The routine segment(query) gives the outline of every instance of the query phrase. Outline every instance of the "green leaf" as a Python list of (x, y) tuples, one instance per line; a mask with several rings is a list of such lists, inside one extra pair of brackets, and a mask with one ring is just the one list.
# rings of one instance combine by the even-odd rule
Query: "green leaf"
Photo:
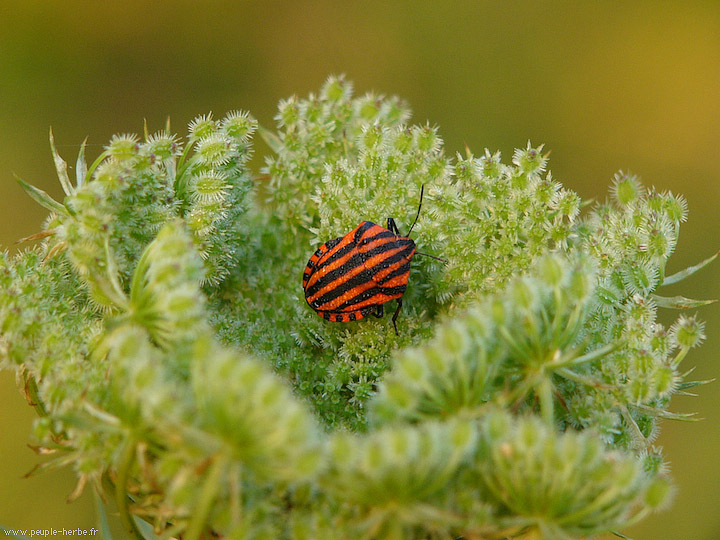
[(666, 297), (652, 294), (652, 297), (658, 307), (677, 309), (692, 309), (711, 304), (717, 301), (716, 299), (706, 300), (702, 300), (690, 299), (682, 296)]
[(96, 492), (94, 496), (95, 505), (98, 521), (98, 527), (100, 530), (100, 538), (103, 540), (113, 540), (113, 539), (108, 520), (105, 504), (99, 495)]
[(67, 168), (67, 164), (59, 155), (56, 149), (52, 129), (50, 129), (49, 138), (55, 165), (59, 180), (66, 195), (70, 195), (75, 191), (69, 179)]
[(109, 236), (106, 236), (104, 240), (104, 247), (105, 249), (107, 277), (109, 280), (111, 287), (110, 291), (114, 294), (108, 298), (113, 299), (117, 306), (123, 308), (127, 308), (127, 299), (120, 283), (118, 266), (115, 259), (109, 244)]
[(714, 260), (720, 255), (720, 251), (715, 253), (715, 254), (696, 265), (687, 268), (672, 275), (665, 278), (662, 285), (668, 285), (676, 283), (688, 277), (709, 264)]
[(15, 178), (28, 195), (36, 202), (45, 208), (51, 211), (62, 215), (69, 216), (70, 214), (67, 208), (62, 204), (51, 198), (46, 192), (27, 183), (17, 176)]
[(133, 516), (133, 520), (134, 520), (137, 527), (141, 533), (145, 540), (156, 540), (160, 538), (154, 531), (152, 526), (146, 521), (137, 517), (138, 516)]
[(624, 345), (624, 343), (620, 341), (612, 342), (604, 346), (577, 357), (571, 357), (564, 360), (562, 359), (551, 364), (552, 368), (557, 368), (575, 366), (590, 362), (607, 355), (615, 351)]
[(76, 164), (76, 189), (81, 187), (84, 183), (88, 168), (85, 159), (85, 151), (87, 140), (87, 136), (81, 146), (78, 156)]
[(711, 379), (692, 381), (687, 381), (680, 383), (677, 387), (679, 391), (685, 390), (699, 386), (705, 385), (716, 381), (715, 377)]
[(259, 125), (258, 126), (258, 132), (262, 138), (274, 153), (279, 153), (283, 147), (283, 143), (277, 134)]
[(696, 413), (673, 413), (669, 411), (656, 408), (640, 404), (629, 404), (630, 407), (634, 408), (644, 414), (655, 417), (667, 419), (694, 422), (698, 421), (701, 419), (696, 417)]

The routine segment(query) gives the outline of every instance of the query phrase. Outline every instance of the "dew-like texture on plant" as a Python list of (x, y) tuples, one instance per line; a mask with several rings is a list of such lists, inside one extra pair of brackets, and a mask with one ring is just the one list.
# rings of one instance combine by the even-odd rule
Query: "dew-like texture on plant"
[[(589, 207), (548, 172), (548, 152), (529, 143), (506, 162), (491, 150), (448, 157), (438, 127), (411, 124), (409, 108), (399, 100), (371, 94), (355, 98), (349, 81), (332, 76), (317, 94), (281, 101), (275, 127), (259, 127), (250, 114), (203, 115), (190, 122), (187, 137), (169, 131), (115, 136), (89, 166), (82, 146), (72, 181), (51, 137), (54, 160), (66, 198), (60, 203), (21, 179), (27, 194), (50, 211), (36, 246), (14, 256), (0, 255), (0, 357), (38, 413), (32, 443), (57, 456), (39, 469), (71, 465), (79, 476), (75, 497), (87, 486), (113, 499), (124, 528), (139, 537), (143, 522), (167, 537), (302, 539), (425, 539), (584, 538), (619, 529), (666, 505), (673, 488), (662, 451), (653, 444), (663, 419), (686, 419), (670, 410), (671, 397), (703, 382), (689, 380), (682, 359), (705, 339), (705, 326), (693, 312), (682, 314), (668, 328), (657, 321), (659, 310), (697, 308), (709, 302), (662, 294), (660, 289), (705, 267), (714, 257), (669, 277), (664, 270), (688, 211), (682, 197), (644, 187), (634, 175), (617, 173), (606, 202)], [(323, 320), (306, 304), (300, 281), (309, 257), (323, 243), (342, 236), (367, 219), (384, 227), (391, 216), (406, 235), (418, 214), (421, 192), (425, 193), (412, 236), (419, 253), (413, 259), (396, 335), (389, 316), (339, 324)], [(256, 133), (270, 149), (259, 172), (248, 168)]]

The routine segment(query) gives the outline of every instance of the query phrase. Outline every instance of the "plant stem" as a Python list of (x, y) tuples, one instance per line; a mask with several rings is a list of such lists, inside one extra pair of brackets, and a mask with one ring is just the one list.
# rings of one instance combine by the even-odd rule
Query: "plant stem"
[(184, 540), (198, 540), (204, 528), (206, 521), (220, 485), (220, 481), (226, 469), (229, 459), (228, 453), (222, 451), (215, 456), (200, 493), (196, 509), (186, 530), (183, 536)]
[(143, 538), (136, 526), (129, 513), (128, 506), (128, 496), (126, 487), (129, 471), (134, 460), (136, 444), (135, 437), (129, 433), (121, 453), (119, 465), (117, 471), (117, 476), (115, 490), (115, 497), (121, 521), (126, 530), (132, 538), (142, 539)]

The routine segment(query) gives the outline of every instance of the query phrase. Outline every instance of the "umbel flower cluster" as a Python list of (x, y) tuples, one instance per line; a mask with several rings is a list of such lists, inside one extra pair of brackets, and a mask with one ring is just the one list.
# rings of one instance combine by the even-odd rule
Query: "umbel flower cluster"
[[(82, 146), (72, 182), (65, 161), (52, 149), (65, 197), (61, 203), (21, 180), (27, 193), (51, 212), (33, 247), (15, 256), (0, 256), (0, 357), (36, 410), (35, 445), (56, 458), (41, 468), (72, 465), (78, 476), (77, 496), (86, 486), (97, 491), (101, 517), (107, 504), (134, 538), (226, 538), (275, 540), (584, 538), (625, 527), (666, 504), (673, 489), (661, 451), (653, 445), (661, 418), (683, 418), (669, 411), (671, 397), (701, 383), (688, 380), (680, 361), (705, 338), (702, 322), (681, 314), (669, 328), (657, 322), (657, 309), (697, 308), (705, 302), (658, 294), (661, 285), (677, 282), (713, 259), (668, 277), (664, 270), (687, 212), (683, 198), (643, 187), (634, 176), (617, 173), (607, 202), (589, 207), (547, 172), (547, 154), (529, 144), (503, 163), (499, 152), (446, 156), (436, 128), (409, 124), (409, 109), (397, 99), (374, 95), (354, 97), (348, 81), (331, 77), (317, 95), (280, 102), (276, 130), (263, 129), (246, 113), (198, 117), (183, 140), (166, 129), (154, 134), (115, 136), (89, 167)], [(337, 324), (319, 318), (305, 302), (300, 280), (307, 261), (319, 244), (348, 232), (364, 219), (380, 223), (393, 216), (404, 234), (415, 216), (422, 185), (426, 194), (413, 236), (419, 251), (447, 259), (414, 258), (397, 337), (387, 318)], [(249, 170), (253, 141), (259, 133), (271, 149), (258, 176)]]

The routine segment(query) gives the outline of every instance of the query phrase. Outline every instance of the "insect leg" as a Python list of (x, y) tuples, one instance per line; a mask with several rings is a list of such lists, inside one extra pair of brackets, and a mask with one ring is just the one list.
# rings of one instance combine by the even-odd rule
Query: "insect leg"
[(392, 315), (392, 320), (394, 327), (396, 335), (399, 336), (399, 333), (398, 333), (396, 321), (399, 315), (402, 305), (402, 299), (398, 297), (397, 302), (397, 308), (393, 316)]
[(377, 318), (382, 318), (384, 314), (384, 308), (383, 304), (379, 304), (381, 305), (376, 306), (376, 311), (372, 314)]

